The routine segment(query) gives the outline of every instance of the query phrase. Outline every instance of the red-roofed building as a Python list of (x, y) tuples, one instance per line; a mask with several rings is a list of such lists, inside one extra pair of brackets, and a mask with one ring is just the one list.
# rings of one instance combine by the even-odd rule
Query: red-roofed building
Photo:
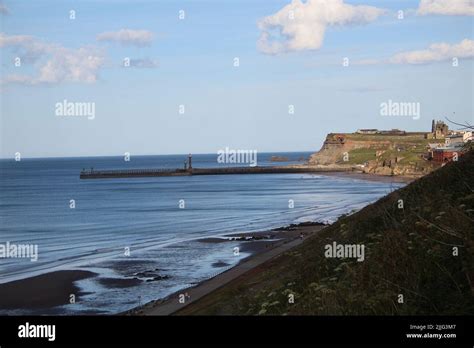
[(456, 158), (460, 156), (461, 152), (459, 147), (441, 147), (433, 150), (433, 161), (440, 163), (450, 162), (451, 161), (456, 157)]

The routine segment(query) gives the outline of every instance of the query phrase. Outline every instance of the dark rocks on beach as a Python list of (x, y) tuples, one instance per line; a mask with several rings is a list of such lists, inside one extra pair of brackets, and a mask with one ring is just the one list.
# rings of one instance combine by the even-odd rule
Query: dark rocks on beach
[(107, 287), (116, 288), (125, 288), (134, 286), (138, 285), (142, 282), (140, 279), (136, 278), (100, 278), (102, 279), (98, 279), (98, 282), (103, 285)]
[(258, 240), (269, 239), (273, 237), (272, 235), (256, 235), (252, 236), (248, 236), (232, 237), (229, 238), (230, 241), (253, 241)]
[(291, 224), (287, 226), (280, 228), (279, 228), (275, 230), (282, 231), (291, 231), (303, 226), (326, 226), (329, 224), (322, 222), (302, 222), (304, 223), (295, 224)]
[(225, 262), (221, 261), (217, 261), (219, 262), (214, 262), (212, 265), (213, 267), (218, 268), (229, 266), (229, 264)]
[(157, 275), (157, 272), (155, 271), (142, 271), (144, 272), (140, 272), (133, 274), (137, 277), (142, 278), (148, 278), (153, 277)]
[(146, 282), (149, 282), (163, 280), (171, 278), (169, 275), (161, 275), (157, 272), (161, 270), (157, 268), (153, 269), (155, 270), (149, 270), (141, 272), (135, 273), (134, 275), (139, 278), (146, 278)]

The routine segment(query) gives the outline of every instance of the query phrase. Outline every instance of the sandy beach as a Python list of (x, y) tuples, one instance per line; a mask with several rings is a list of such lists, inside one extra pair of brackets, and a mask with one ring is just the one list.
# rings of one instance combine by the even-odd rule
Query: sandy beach
[(96, 276), (94, 272), (79, 270), (65, 270), (52, 272), (16, 281), (0, 284), (0, 308), (5, 309), (30, 309), (37, 308), (46, 309), (61, 305), (68, 304), (70, 299), (70, 295), (74, 293), (76, 302), (80, 300), (81, 295), (84, 295), (74, 283), (79, 280), (90, 278)]

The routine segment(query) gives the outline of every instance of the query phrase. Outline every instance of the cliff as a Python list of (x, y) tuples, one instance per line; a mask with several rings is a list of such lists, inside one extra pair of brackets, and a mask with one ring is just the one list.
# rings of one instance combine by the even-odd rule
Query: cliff
[(309, 165), (314, 166), (349, 166), (362, 172), (383, 175), (421, 176), (426, 174), (439, 167), (439, 165), (425, 159), (424, 156), (427, 152), (429, 142), (436, 142), (433, 140), (425, 139), (424, 133), (408, 133), (397, 135), (367, 134), (347, 133), (330, 133), (326, 138), (320, 151), (312, 155), (309, 160)]

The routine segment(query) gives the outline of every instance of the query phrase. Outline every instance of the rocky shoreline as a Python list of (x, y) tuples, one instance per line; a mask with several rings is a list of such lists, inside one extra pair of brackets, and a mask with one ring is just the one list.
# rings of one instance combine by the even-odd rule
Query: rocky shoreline
[[(180, 294), (185, 293), (189, 293), (196, 288), (205, 287), (209, 281), (218, 282), (220, 278), (226, 278), (229, 271), (236, 270), (247, 262), (253, 260), (262, 255), (268, 254), (278, 248), (292, 242), (305, 240), (309, 236), (329, 225), (321, 222), (304, 222), (297, 224), (292, 224), (267, 231), (227, 235), (222, 238), (220, 242), (237, 241), (241, 241), (241, 251), (250, 252), (252, 255), (242, 260), (238, 264), (224, 272), (216, 275), (216, 276), (197, 284), (190, 289), (180, 290), (164, 298), (158, 299), (119, 314), (126, 315), (153, 315), (155, 310), (160, 307), (173, 301), (176, 302)], [(201, 242), (208, 242), (212, 243), (217, 241), (208, 239), (202, 239)]]

